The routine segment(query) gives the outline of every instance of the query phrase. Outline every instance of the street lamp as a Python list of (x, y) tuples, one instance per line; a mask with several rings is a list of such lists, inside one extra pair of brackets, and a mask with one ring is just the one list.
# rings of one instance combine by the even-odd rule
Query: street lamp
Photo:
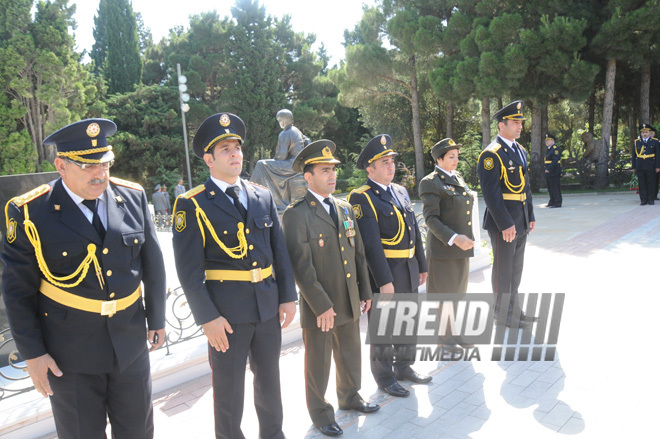
[(182, 75), (180, 65), (181, 64), (177, 63), (177, 69), (178, 85), (180, 101), (180, 105), (182, 120), (184, 143), (189, 186), (189, 189), (192, 189), (191, 169), (190, 168), (189, 152), (186, 123), (185, 115), (190, 109), (188, 102), (190, 100), (190, 96), (187, 92), (187, 80), (186, 76)]

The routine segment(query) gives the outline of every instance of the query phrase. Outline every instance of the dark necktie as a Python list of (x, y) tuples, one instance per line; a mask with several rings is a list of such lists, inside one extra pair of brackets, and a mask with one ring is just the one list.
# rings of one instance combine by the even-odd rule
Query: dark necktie
[(247, 217), (247, 212), (245, 208), (240, 201), (238, 196), (238, 192), (239, 188), (236, 186), (230, 186), (226, 189), (226, 193), (233, 201), (234, 205), (238, 212), (241, 216), (244, 222), (246, 221)]
[(386, 192), (392, 200), (393, 204), (397, 207), (400, 208), (400, 207), (399, 203), (390, 186), (387, 186), (387, 188)]
[(338, 229), (338, 218), (336, 210), (334, 204), (330, 198), (331, 197), (328, 197), (324, 199), (324, 203), (326, 203), (329, 207), (329, 213), (335, 224)]
[(525, 165), (525, 159), (521, 149), (520, 148), (515, 141), (512, 144), (512, 148), (517, 154), (520, 158), (523, 165)]
[(105, 235), (105, 230), (99, 216), (97, 208), (98, 206), (98, 199), (92, 200), (83, 200), (82, 202), (89, 210), (93, 212), (92, 224), (94, 228), (100, 237), (103, 242)]

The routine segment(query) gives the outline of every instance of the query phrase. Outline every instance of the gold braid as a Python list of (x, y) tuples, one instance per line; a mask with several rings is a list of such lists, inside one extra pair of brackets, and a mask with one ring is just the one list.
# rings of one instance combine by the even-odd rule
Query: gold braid
[[(405, 234), (405, 224), (403, 218), (400, 213), (398, 207), (393, 207), (396, 214), (398, 222), (398, 229), (397, 233), (394, 237), (387, 239), (381, 239), (381, 243), (384, 245), (394, 246), (399, 244), (403, 238)], [(361, 193), (366, 197), (375, 215), (376, 220), (378, 223), (378, 216), (374, 205), (369, 196), (366, 192)], [(350, 194), (348, 201), (350, 204)]]
[[(24, 222), (26, 234), (34, 248), (37, 261), (40, 269), (46, 279), (51, 283), (57, 286), (65, 288), (72, 288), (80, 284), (85, 277), (92, 262), (94, 263), (96, 273), (101, 289), (103, 289), (104, 283), (103, 277), (100, 265), (96, 256), (96, 244), (90, 243), (87, 247), (88, 253), (85, 259), (81, 263), (73, 274), (66, 276), (58, 277), (53, 275), (48, 268), (43, 255), (40, 238), (36, 227), (33, 222), (29, 219), (28, 204), (24, 204), (24, 214), (25, 218)], [(75, 282), (66, 284), (59, 281), (67, 281), (78, 275), (81, 274)]]
[(237, 234), (239, 245), (230, 249), (220, 240), (208, 218), (195, 199), (191, 198), (196, 208), (196, 216), (203, 240), (203, 244), (205, 248), (205, 236), (203, 228), (204, 223), (215, 241), (226, 254), (232, 258), (236, 259), (240, 259), (246, 256), (247, 252), (247, 241), (244, 230), (244, 224), (241, 222), (238, 223), (238, 230)]

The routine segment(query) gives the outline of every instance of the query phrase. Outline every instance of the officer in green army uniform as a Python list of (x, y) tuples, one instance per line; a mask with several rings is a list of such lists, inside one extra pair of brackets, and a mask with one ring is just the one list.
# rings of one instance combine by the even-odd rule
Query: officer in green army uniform
[(364, 401), (358, 392), (361, 386), (361, 343), (359, 325), (360, 314), (369, 311), (372, 297), (364, 247), (351, 205), (331, 196), (336, 186), (335, 164), (340, 162), (332, 156), (336, 146), (331, 140), (318, 140), (305, 147), (294, 159), (293, 170), (302, 172), (309, 188), (304, 198), (290, 205), (283, 214), (283, 226), (286, 243), (292, 260), (295, 278), (300, 292), (301, 323), (305, 348), (305, 375), (307, 407), (312, 421), (324, 435), (337, 436), (344, 433), (335, 420), (333, 407), (325, 398), (330, 370), (330, 357), (334, 356), (337, 373), (337, 394), (340, 409), (369, 413), (380, 409), (378, 405)]
[(477, 169), (483, 196), (486, 207), (482, 226), (488, 231), (494, 256), (492, 274), (492, 286), (495, 297), (494, 308), (496, 323), (512, 327), (522, 327), (526, 324), (537, 320), (536, 316), (526, 316), (522, 311), (518, 297), (518, 290), (522, 276), (527, 235), (533, 231), (536, 224), (534, 215), (526, 154), (525, 149), (514, 140), (520, 137), (525, 118), (522, 113), (523, 101), (514, 101), (495, 113), (493, 118), (497, 120), (498, 136), (479, 156)]

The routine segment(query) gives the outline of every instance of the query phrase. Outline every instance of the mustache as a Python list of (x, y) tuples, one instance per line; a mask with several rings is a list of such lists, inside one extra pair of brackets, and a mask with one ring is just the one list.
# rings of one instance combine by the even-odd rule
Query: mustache
[(95, 179), (97, 178), (90, 180), (89, 184), (103, 184), (108, 180), (106, 179)]

